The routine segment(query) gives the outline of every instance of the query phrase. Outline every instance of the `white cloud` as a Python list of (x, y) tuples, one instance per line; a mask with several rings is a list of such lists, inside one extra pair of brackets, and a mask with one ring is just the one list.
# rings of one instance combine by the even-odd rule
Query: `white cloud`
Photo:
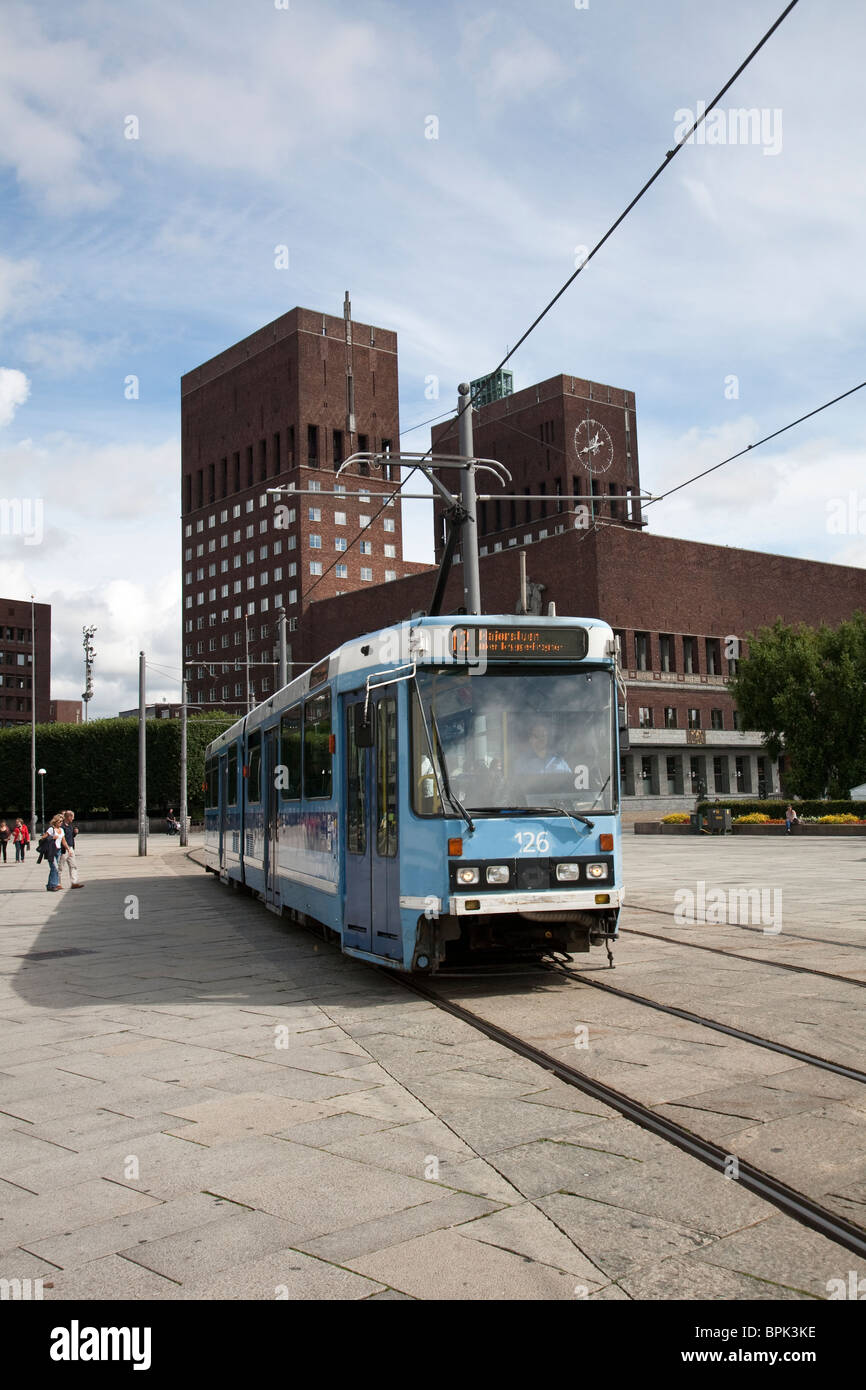
[(30, 393), (30, 382), (26, 375), (18, 369), (0, 367), (0, 427), (8, 425), (12, 420), (18, 407), (26, 401)]

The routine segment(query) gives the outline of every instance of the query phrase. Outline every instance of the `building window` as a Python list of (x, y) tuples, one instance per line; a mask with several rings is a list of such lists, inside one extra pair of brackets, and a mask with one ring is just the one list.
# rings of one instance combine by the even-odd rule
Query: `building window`
[(674, 637), (670, 634), (660, 634), (659, 640), (660, 652), (660, 669), (665, 672), (671, 672), (675, 670), (675, 660)]
[(335, 549), (339, 552), (344, 552), (347, 548), (347, 541), (345, 537), (337, 537), (335, 540)]
[(273, 572), (274, 583), (280, 583), (282, 579), (282, 567), (276, 567)]
[(726, 794), (730, 792), (729, 766), (729, 761), (727, 756), (716, 756), (713, 760), (714, 787), (716, 794), (721, 793)]
[(721, 730), (724, 728), (723, 713), (722, 709), (711, 709), (711, 729), (716, 730)]
[(389, 570), (385, 569), (385, 582), (390, 582), (396, 580), (396, 570)]
[(718, 638), (707, 638), (705, 641), (706, 663), (706, 673), (709, 675), (721, 675), (721, 659), (720, 642)]
[(682, 640), (683, 644), (683, 669), (686, 674), (698, 674), (698, 661), (697, 638), (693, 636), (684, 636)]
[[(363, 528), (371, 524), (372, 517), (369, 515), (360, 514), (359, 517), (359, 525)], [(369, 498), (364, 499), (369, 501)]]
[(315, 522), (321, 522), (321, 508), (317, 507), (308, 507), (308, 520)]
[(372, 582), (373, 576), (372, 568), (362, 566), (360, 572), (360, 578), (362, 582)]
[(307, 435), (308, 439), (307, 453), (308, 457), (308, 466), (318, 468), (318, 427), (315, 425), (308, 425)]
[(392, 518), (385, 518), (383, 523), (384, 531), (392, 534), (395, 530), (395, 520)]
[(360, 541), (360, 553), (364, 555), (372, 555), (372, 542), (368, 541)]
[(650, 643), (649, 634), (645, 632), (635, 632), (634, 638), (635, 642), (635, 657), (636, 669), (643, 671), (650, 669), (649, 665), (650, 651)]
[(666, 729), (675, 729), (678, 727), (677, 720), (677, 711), (675, 707), (665, 707), (664, 714), (664, 725)]
[(310, 575), (322, 575), (322, 563), (319, 561), (310, 561), (309, 568)]
[(296, 604), (298, 595), (296, 589), (290, 589), (288, 595), (288, 603), (290, 606)]
[(321, 536), (317, 534), (309, 534), (309, 544), (310, 548), (321, 549)]
[(639, 727), (643, 729), (648, 729), (653, 728), (652, 709), (648, 707), (639, 707), (638, 713), (639, 717)]
[(346, 526), (346, 512), (339, 512), (335, 512), (334, 523), (337, 526)]
[(385, 558), (396, 558), (396, 547), (387, 543), (384, 547)]
[(740, 712), (736, 709), (732, 711), (732, 726), (735, 731), (739, 731), (741, 727), (740, 716)]
[(688, 708), (688, 729), (697, 730), (701, 728), (701, 721), (700, 710), (696, 708)]
[(341, 579), (348, 579), (348, 566), (344, 563), (338, 563), (335, 568), (336, 578)]

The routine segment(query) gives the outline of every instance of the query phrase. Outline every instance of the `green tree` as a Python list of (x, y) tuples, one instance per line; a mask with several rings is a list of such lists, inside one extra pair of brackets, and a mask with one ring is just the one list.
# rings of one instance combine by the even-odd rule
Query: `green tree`
[(749, 655), (743, 658), (731, 687), (744, 727), (762, 730), (768, 754), (775, 759), (784, 752), (789, 762), (788, 791), (801, 797), (847, 797), (852, 786), (866, 780), (866, 614), (860, 611), (834, 629), (829, 627), (788, 626), (779, 621), (749, 637)]

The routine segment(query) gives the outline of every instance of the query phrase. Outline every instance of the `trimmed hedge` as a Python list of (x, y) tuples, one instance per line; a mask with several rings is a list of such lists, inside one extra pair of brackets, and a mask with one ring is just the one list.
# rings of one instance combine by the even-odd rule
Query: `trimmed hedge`
[[(45, 767), (45, 813), (49, 817), (61, 808), (71, 807), (80, 818), (100, 813), (118, 817), (138, 814), (138, 722), (137, 718), (95, 720), (80, 724), (42, 724), (36, 726), (36, 765)], [(147, 719), (146, 726), (147, 784), (147, 810), (152, 815), (180, 806), (180, 719)], [(31, 729), (27, 726), (0, 731), (0, 800), (5, 814), (29, 816), (31, 788)], [(216, 710), (188, 720), (188, 766), (187, 791), (190, 815), (201, 814), (203, 806), (204, 753), (207, 745), (237, 718)], [(37, 813), (41, 812), (40, 779), (37, 775)]]
[(847, 800), (800, 800), (796, 799), (784, 800), (733, 800), (721, 798), (717, 801), (705, 800), (699, 803), (698, 810), (703, 813), (712, 808), (729, 808), (736, 817), (757, 813), (765, 814), (772, 820), (784, 820), (787, 806), (791, 804), (799, 816), (819, 816), (833, 814), (853, 814), (866, 819), (866, 802)]

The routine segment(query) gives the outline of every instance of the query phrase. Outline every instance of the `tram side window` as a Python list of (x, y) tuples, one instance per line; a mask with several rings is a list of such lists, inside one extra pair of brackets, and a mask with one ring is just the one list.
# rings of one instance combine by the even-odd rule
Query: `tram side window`
[(218, 768), (218, 762), (214, 758), (207, 760), (205, 771), (206, 797), (206, 806), (209, 808), (215, 808), (218, 804), (218, 782), (217, 778)]
[(430, 752), (428, 739), (417, 695), (413, 690), (411, 703), (412, 717), (412, 802), (415, 813), (420, 816), (439, 816), (442, 812), (442, 807)]
[(282, 716), (280, 736), (280, 762), (282, 766), (280, 789), (280, 800), (296, 800), (300, 798), (301, 786), (301, 707), (299, 703)]
[(261, 799), (261, 732), (250, 735), (249, 742), (247, 789), (247, 803), (258, 803)]
[(235, 745), (229, 749), (227, 771), (227, 806), (237, 806), (237, 785), (238, 761), (237, 746)]
[(363, 709), (363, 704), (347, 705), (346, 712), (347, 825), (347, 848), (350, 853), (362, 855), (366, 853), (367, 846), (366, 825), (366, 749), (358, 747), (356, 737), (357, 718)]
[(377, 854), (386, 857), (395, 857), (397, 851), (397, 735), (396, 701), (392, 698), (382, 698), (377, 705), (377, 791), (378, 811), (377, 834)]
[(306, 701), (304, 710), (304, 798), (329, 798), (332, 793), (331, 722), (331, 700), (330, 689)]

